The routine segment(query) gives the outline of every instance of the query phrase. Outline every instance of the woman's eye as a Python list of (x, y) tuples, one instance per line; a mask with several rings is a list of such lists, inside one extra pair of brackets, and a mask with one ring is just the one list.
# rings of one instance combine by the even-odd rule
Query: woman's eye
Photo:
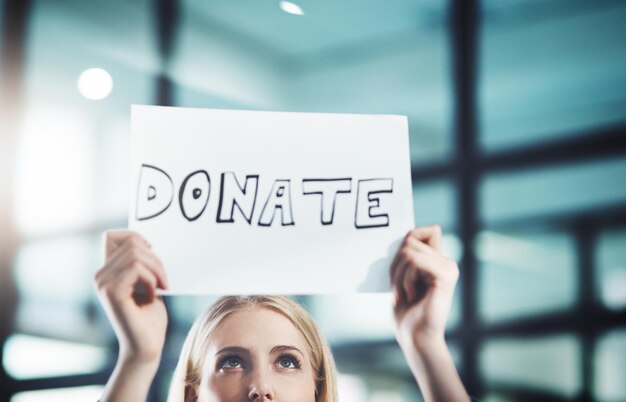
[(300, 367), (299, 362), (295, 359), (292, 357), (281, 357), (278, 361), (278, 365), (280, 368), (287, 369), (295, 369)]
[(225, 359), (221, 365), (222, 368), (240, 368), (241, 366), (241, 361), (239, 358), (235, 357), (231, 357), (226, 359)]

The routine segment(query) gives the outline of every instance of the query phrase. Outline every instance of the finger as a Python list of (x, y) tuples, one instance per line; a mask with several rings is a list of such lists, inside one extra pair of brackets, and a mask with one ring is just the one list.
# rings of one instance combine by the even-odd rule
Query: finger
[(412, 236), (408, 236), (405, 241), (404, 246), (419, 252), (424, 252), (430, 254), (434, 256), (440, 256), (440, 254), (432, 247), (428, 244)]
[(438, 285), (443, 282), (448, 282), (455, 283), (459, 273), (458, 268), (455, 262), (441, 255), (429, 253), (413, 249), (406, 248), (403, 253), (409, 262), (408, 269), (419, 271), (419, 276), (427, 280), (432, 284)]
[(430, 226), (418, 227), (410, 231), (407, 237), (412, 237), (427, 244), (439, 253), (442, 253), (442, 231), (440, 225), (432, 225)]
[[(421, 251), (405, 248), (402, 253), (404, 257), (401, 259), (392, 281), (392, 288), (397, 289), (400, 300), (409, 303), (413, 302), (418, 296), (417, 288), (418, 282), (424, 275), (430, 275), (427, 273), (421, 273), (418, 263), (419, 264), (426, 254)], [(425, 280), (428, 278), (423, 278)]]
[(410, 258), (408, 254), (409, 250), (413, 249), (418, 251), (420, 250), (424, 251), (433, 252), (428, 245), (423, 243), (411, 236), (411, 232), (409, 232), (404, 238), (397, 251), (391, 264), (390, 273), (390, 277), (392, 282), (397, 270), (402, 264), (402, 260)]
[(96, 286), (99, 288), (107, 286), (109, 282), (121, 285), (124, 281), (133, 280), (132, 275), (133, 264), (140, 263), (153, 272), (157, 279), (157, 285), (164, 289), (168, 287), (167, 279), (163, 265), (154, 252), (146, 246), (142, 240), (130, 237), (125, 239), (124, 243), (116, 249), (103, 268), (97, 272), (95, 278)]
[(156, 288), (158, 280), (154, 274), (141, 263), (135, 262), (132, 267), (125, 271), (123, 277), (118, 278), (114, 281), (111, 281), (102, 289), (107, 298), (112, 301), (112, 306), (121, 306), (132, 298), (135, 304), (140, 305), (144, 305), (153, 302), (156, 297)]
[(397, 271), (397, 275), (395, 276), (393, 286), (398, 289), (398, 292), (400, 297), (400, 301), (406, 303), (412, 298), (412, 294), (411, 289), (405, 286), (405, 277), (410, 273), (412, 263), (410, 259), (404, 259), (401, 264)]
[(419, 271), (410, 265), (409, 265), (405, 271), (405, 275), (402, 279), (402, 285), (407, 296), (407, 303), (413, 303), (417, 298), (417, 283), (419, 279)]
[(392, 262), (390, 270), (390, 283), (393, 285), (399, 269), (409, 257), (408, 253), (408, 249), (406, 245), (405, 246), (404, 241), (401, 246), (396, 253)]
[(436, 254), (437, 252), (429, 245), (420, 240), (414, 235), (414, 231), (422, 228), (416, 228), (406, 234), (395, 255), (390, 266), (390, 278), (393, 278), (395, 276), (395, 272), (401, 264), (401, 260), (403, 257), (403, 252), (407, 249), (412, 249), (425, 252)]
[(110, 256), (106, 258), (104, 265), (95, 273), (94, 280), (97, 288), (101, 288), (107, 284), (112, 277), (119, 275), (120, 265), (120, 260), (124, 259), (126, 254), (128, 251), (123, 249), (123, 247), (118, 247)]
[(400, 252), (404, 246), (404, 239), (403, 241), (393, 257), (389, 270), (389, 278), (391, 281), (395, 272), (398, 268), (398, 264), (400, 259)]
[(116, 268), (111, 270), (111, 275), (120, 275), (122, 271), (126, 270), (135, 263), (138, 262), (151, 271), (157, 277), (157, 284), (159, 287), (164, 289), (168, 287), (168, 283), (167, 278), (163, 264), (153, 251), (144, 247), (136, 245), (125, 245), (121, 248), (125, 251), (119, 254), (111, 263), (116, 264)]
[(417, 289), (419, 280), (431, 283), (432, 279), (432, 273), (420, 270), (420, 264), (424, 264), (423, 260), (431, 257), (424, 252), (408, 248), (402, 251), (406, 257), (402, 259), (400, 264), (393, 279), (393, 286), (398, 288), (400, 297), (408, 303), (414, 302), (418, 295)]
[(398, 311), (401, 307), (402, 305), (402, 301), (400, 293), (400, 291), (397, 287), (393, 286), (392, 288), (393, 300), (393, 305), (394, 311)]
[(154, 273), (158, 281), (158, 285), (161, 289), (165, 289), (169, 287), (169, 285), (165, 269), (162, 262), (154, 252), (150, 249), (138, 249), (139, 256), (138, 257), (141, 262), (144, 263), (146, 267)]
[(407, 300), (408, 296), (405, 289), (403, 285), (403, 279), (405, 275), (406, 270), (409, 269), (411, 263), (410, 260), (402, 258), (399, 262), (393, 276), (391, 280), (391, 285), (393, 290), (396, 295), (396, 302), (401, 303)]
[(133, 239), (140, 243), (144, 244), (148, 247), (151, 247), (145, 238), (140, 234), (136, 232), (127, 230), (112, 230), (104, 232), (105, 254), (105, 259), (112, 255), (112, 253), (124, 243), (130, 239)]
[[(135, 249), (146, 248), (145, 242), (138, 238), (126, 235), (118, 237), (119, 233), (112, 233), (111, 236), (107, 236), (107, 240), (111, 242), (120, 241), (121, 243), (117, 244), (113, 250), (105, 259), (105, 264), (96, 274), (96, 282), (100, 281), (102, 277), (110, 276), (111, 274), (118, 275), (120, 270), (127, 268), (128, 255), (133, 253)], [(117, 235), (117, 239), (113, 238)]]
[(390, 274), (390, 281), (393, 285), (393, 279), (396, 274), (396, 272), (398, 269), (402, 257), (401, 255), (403, 251), (403, 247), (402, 245), (397, 251), (391, 264), (390, 271), (389, 276)]

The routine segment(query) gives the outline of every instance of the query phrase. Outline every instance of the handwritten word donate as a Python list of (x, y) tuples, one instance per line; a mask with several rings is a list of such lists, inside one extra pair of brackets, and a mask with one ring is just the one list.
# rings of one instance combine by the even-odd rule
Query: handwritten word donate
[[(272, 226), (276, 218), (282, 227), (295, 225), (292, 203), (292, 194), (295, 190), (305, 196), (315, 196), (320, 198), (320, 224), (331, 225), (334, 219), (336, 203), (348, 198), (342, 195), (351, 193), (356, 186), (356, 198), (354, 209), (354, 226), (358, 229), (372, 228), (389, 226), (389, 216), (381, 204), (381, 198), (393, 192), (393, 178), (370, 178), (354, 180), (350, 178), (305, 178), (293, 184), (291, 179), (274, 179), (268, 194), (258, 194), (260, 176), (255, 174), (239, 175), (233, 172), (222, 172), (219, 178), (219, 199), (216, 217), (216, 223), (233, 223), (238, 219), (243, 219), (252, 226), (255, 212), (260, 208), (256, 222), (258, 226)], [(136, 204), (136, 219), (140, 221), (152, 219), (164, 213), (171, 206), (174, 196), (178, 197), (180, 212), (187, 221), (194, 221), (202, 216), (207, 206), (211, 192), (212, 184), (211, 176), (204, 170), (198, 170), (188, 174), (177, 189), (169, 174), (163, 169), (147, 164), (142, 164), (138, 182)], [(298, 190), (292, 189), (298, 185)]]

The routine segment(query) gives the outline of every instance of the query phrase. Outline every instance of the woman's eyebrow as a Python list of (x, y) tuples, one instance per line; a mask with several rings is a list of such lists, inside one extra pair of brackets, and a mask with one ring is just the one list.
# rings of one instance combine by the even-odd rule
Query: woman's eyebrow
[(271, 349), (271, 353), (278, 353), (288, 351), (295, 351), (297, 352), (304, 357), (304, 354), (301, 350), (294, 346), (286, 345), (278, 345), (276, 346), (275, 346)]
[(234, 353), (249, 354), (249, 350), (247, 348), (236, 346), (229, 346), (221, 349), (216, 352), (215, 355), (217, 355), (225, 353)]

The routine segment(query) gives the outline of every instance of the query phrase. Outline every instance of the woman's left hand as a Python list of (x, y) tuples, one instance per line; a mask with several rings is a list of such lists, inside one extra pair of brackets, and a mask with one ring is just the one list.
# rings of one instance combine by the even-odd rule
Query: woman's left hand
[(445, 328), (452, 302), (454, 291), (459, 275), (459, 271), (456, 263), (442, 255), (442, 237), (441, 228), (437, 225), (415, 228), (406, 235), (391, 266), (391, 282), (394, 295), (394, 313), (398, 340), (401, 345), (419, 349), (419, 345), (430, 345), (433, 341), (439, 342), (444, 340)]

